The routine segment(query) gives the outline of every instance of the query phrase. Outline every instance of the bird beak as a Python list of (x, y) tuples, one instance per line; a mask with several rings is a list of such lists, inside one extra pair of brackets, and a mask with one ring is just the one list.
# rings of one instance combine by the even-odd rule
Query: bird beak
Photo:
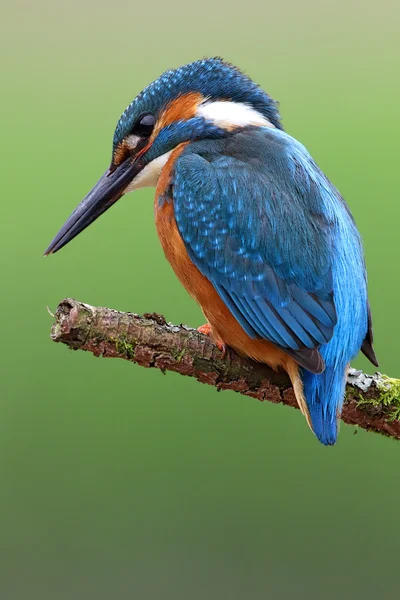
[(54, 253), (64, 246), (69, 242), (112, 206), (116, 201), (122, 197), (127, 186), (145, 166), (144, 161), (140, 157), (135, 160), (129, 157), (115, 169), (108, 169), (93, 188), (86, 196), (74, 211), (55, 237), (45, 252), (45, 256)]

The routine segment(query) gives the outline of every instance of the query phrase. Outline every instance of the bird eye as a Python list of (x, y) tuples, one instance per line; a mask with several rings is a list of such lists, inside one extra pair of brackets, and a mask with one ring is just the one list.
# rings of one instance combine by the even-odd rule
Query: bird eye
[(152, 114), (146, 114), (140, 118), (136, 125), (135, 129), (135, 133), (142, 137), (146, 137), (150, 136), (154, 128), (156, 119)]

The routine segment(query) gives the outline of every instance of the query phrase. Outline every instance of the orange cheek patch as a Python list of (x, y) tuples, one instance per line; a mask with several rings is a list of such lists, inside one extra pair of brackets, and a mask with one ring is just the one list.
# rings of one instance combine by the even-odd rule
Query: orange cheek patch
[(114, 153), (113, 160), (113, 165), (115, 166), (119, 166), (128, 156), (130, 152), (130, 148), (129, 145), (126, 140), (124, 140), (118, 144)]
[(180, 96), (167, 105), (166, 109), (160, 118), (153, 136), (157, 134), (161, 129), (174, 122), (181, 120), (188, 120), (194, 117), (196, 113), (197, 107), (202, 101), (204, 96), (197, 92), (195, 93), (190, 93)]
[[(161, 115), (147, 145), (136, 154), (135, 158), (137, 158), (146, 152), (152, 144), (160, 131), (168, 125), (177, 121), (183, 121), (191, 119), (196, 115), (197, 107), (204, 99), (202, 95), (197, 93), (190, 93), (180, 96), (168, 104), (165, 110)], [(117, 167), (132, 153), (132, 149), (127, 140), (123, 140), (118, 145), (114, 153), (113, 160), (113, 165)]]

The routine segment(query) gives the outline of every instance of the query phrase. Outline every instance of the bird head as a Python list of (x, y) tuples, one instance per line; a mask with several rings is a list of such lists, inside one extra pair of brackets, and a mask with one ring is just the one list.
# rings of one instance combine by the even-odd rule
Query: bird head
[(213, 139), (230, 135), (233, 130), (247, 126), (265, 126), (281, 128), (279, 113), (275, 101), (255, 83), (235, 67), (219, 58), (212, 58), (194, 62), (174, 70), (167, 71), (142, 91), (125, 110), (117, 124), (113, 139), (112, 159), (108, 169), (71, 215), (46, 250), (45, 255), (53, 253), (63, 247), (125, 194), (138, 188), (156, 185), (158, 178), (172, 151), (183, 143), (205, 139)]

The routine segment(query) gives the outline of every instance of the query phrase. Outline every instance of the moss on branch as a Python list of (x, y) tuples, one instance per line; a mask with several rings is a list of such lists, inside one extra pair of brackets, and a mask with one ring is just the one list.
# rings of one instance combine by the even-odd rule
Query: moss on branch
[[(125, 313), (102, 307), (96, 307), (71, 299), (65, 299), (58, 306), (51, 332), (52, 341), (63, 343), (75, 350), (89, 351), (96, 356), (124, 359), (148, 368), (157, 368), (163, 371), (174, 371), (182, 375), (194, 377), (200, 382), (214, 386), (219, 390), (230, 389), (245, 395), (275, 403), (281, 403), (298, 408), (287, 373), (276, 373), (267, 366), (240, 356), (229, 348), (224, 356), (208, 337), (189, 327), (167, 323), (161, 315), (153, 313), (140, 316), (133, 313)], [(400, 440), (400, 381), (377, 373), (368, 375), (350, 368), (348, 376), (345, 400), (341, 417), (344, 422)]]

